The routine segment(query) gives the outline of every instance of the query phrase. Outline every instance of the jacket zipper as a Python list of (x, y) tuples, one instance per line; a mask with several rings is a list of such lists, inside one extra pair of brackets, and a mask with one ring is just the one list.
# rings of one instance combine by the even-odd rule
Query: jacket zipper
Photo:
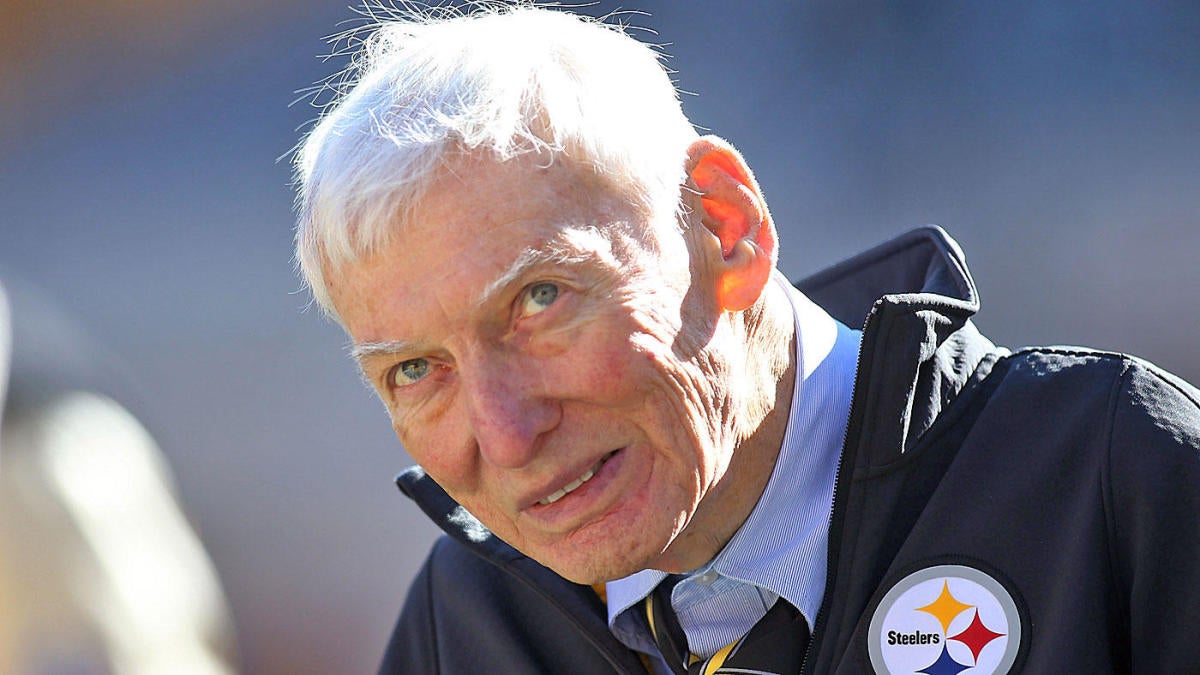
[(839, 504), (839, 497), (845, 497), (847, 486), (842, 486), (847, 461), (850, 451), (849, 443), (852, 438), (857, 438), (860, 427), (861, 409), (865, 404), (858, 400), (863, 384), (862, 364), (868, 360), (864, 358), (869, 348), (873, 351), (875, 331), (868, 332), (879, 305), (878, 300), (864, 321), (862, 340), (857, 354), (854, 383), (851, 398), (852, 404), (843, 441), (843, 448), (835, 475), (831, 505), (830, 525), (827, 558), (827, 576), (822, 602), (813, 625), (809, 643), (802, 660), (800, 674), (809, 675), (815, 667), (812, 662), (814, 653), (817, 649), (818, 637), (823, 631), (832, 602), (832, 594), (843, 533), (842, 528), (845, 510), (845, 504)]

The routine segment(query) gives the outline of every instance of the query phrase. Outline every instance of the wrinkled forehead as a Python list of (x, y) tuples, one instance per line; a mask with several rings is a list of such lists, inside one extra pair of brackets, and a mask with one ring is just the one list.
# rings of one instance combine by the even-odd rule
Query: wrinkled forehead
[(617, 243), (631, 239), (650, 245), (663, 237), (660, 228), (675, 234), (679, 229), (674, 209), (656, 214), (639, 199), (639, 186), (622, 185), (612, 176), (561, 154), (531, 153), (502, 162), (475, 155), (458, 156), (445, 164), (394, 228), (393, 236), (399, 239), (440, 241), (446, 246), (457, 245), (465, 249), (477, 248), (477, 255), (488, 255), (499, 240), (531, 247), (545, 241), (544, 249), (568, 259), (572, 249), (596, 249), (603, 245), (602, 239)]
[(565, 207), (581, 205), (587, 202), (599, 207), (622, 206), (629, 209), (643, 209), (639, 196), (643, 188), (631, 179), (619, 178), (603, 166), (573, 157), (565, 152), (544, 150), (524, 153), (502, 160), (485, 151), (467, 151), (460, 148), (447, 153), (427, 178), (419, 199), (413, 203), (417, 209), (433, 209), (474, 197), (507, 195), (517, 203), (513, 206), (527, 205), (543, 209), (545, 199)]
[[(384, 279), (391, 292), (418, 300), (423, 292), (434, 288), (443, 293), (451, 283), (481, 303), (533, 268), (588, 263), (619, 270), (640, 257), (637, 252), (661, 248), (663, 234), (647, 210), (586, 167), (530, 156), (504, 162), (464, 159), (447, 166), (403, 219), (391, 225), (389, 240), (369, 255), (327, 271), (333, 303), (342, 315), (348, 302), (373, 302), (357, 296), (377, 292)], [(680, 238), (672, 219), (667, 236)]]

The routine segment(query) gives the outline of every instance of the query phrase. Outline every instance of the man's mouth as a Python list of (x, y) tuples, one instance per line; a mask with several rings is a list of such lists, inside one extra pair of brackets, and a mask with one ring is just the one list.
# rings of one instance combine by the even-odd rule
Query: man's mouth
[(557, 491), (538, 501), (538, 505), (548, 505), (556, 502), (577, 489), (592, 478), (599, 470), (616, 452), (616, 450), (604, 456), (577, 478), (565, 485)]

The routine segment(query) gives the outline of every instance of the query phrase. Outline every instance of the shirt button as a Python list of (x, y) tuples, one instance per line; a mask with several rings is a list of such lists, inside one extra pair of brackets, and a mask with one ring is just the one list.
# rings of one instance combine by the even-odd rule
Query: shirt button
[(709, 570), (695, 578), (696, 583), (705, 586), (711, 585), (718, 577), (718, 573), (713, 570)]

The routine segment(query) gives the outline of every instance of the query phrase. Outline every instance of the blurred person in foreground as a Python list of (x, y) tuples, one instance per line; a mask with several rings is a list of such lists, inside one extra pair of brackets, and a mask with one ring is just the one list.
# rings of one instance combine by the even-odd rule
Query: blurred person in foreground
[(34, 289), (9, 279), (0, 289), (0, 587), (0, 673), (7, 675), (231, 675), (236, 672), (236, 647), (227, 603), (212, 563), (176, 495), (173, 472), (151, 434), (119, 400), (120, 378), (110, 359), (72, 320)]
[(317, 302), (346, 329), (360, 370), (385, 404), (402, 444), (421, 465), (399, 476), (400, 488), (446, 531), (412, 586), (381, 670), (400, 673), (819, 673), (1188, 672), (1200, 658), (1200, 411), (1196, 389), (1145, 362), (1125, 355), (1073, 348), (999, 349), (974, 328), (978, 296), (958, 245), (938, 227), (917, 229), (792, 285), (776, 270), (777, 230), (750, 166), (726, 140), (696, 134), (656, 53), (616, 27), (519, 2), (385, 22), (367, 40), (346, 88), (298, 149), (298, 262)]

